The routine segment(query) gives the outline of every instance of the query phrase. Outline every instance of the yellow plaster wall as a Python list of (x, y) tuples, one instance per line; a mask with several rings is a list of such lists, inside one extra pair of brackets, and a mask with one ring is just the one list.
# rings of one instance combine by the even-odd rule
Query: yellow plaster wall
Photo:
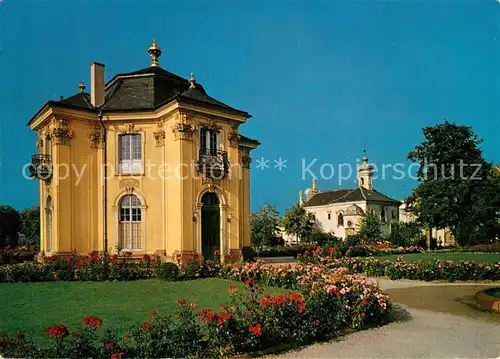
[[(142, 250), (134, 254), (165, 254), (170, 257), (180, 252), (201, 252), (201, 194), (211, 190), (218, 194), (221, 205), (221, 245), (224, 251), (239, 251), (243, 245), (249, 245), (250, 237), (249, 219), (250, 213), (250, 171), (242, 166), (240, 148), (230, 146), (229, 134), (240, 122), (231, 119), (189, 111), (189, 123), (195, 127), (191, 137), (181, 138), (173, 132), (173, 128), (181, 116), (178, 109), (164, 115), (145, 119), (126, 119), (126, 115), (103, 117), (107, 130), (107, 159), (108, 166), (107, 193), (107, 251), (113, 251), (118, 244), (118, 220), (120, 199), (130, 192), (141, 198), (143, 207), (142, 218), (144, 224), (141, 232)], [(53, 238), (57, 239), (53, 248), (55, 253), (67, 253), (75, 249), (81, 253), (102, 252), (104, 248), (103, 210), (102, 148), (93, 148), (89, 136), (94, 126), (99, 124), (96, 117), (95, 121), (83, 120), (77, 116), (66, 116), (74, 137), (66, 144), (54, 144), (53, 153), (54, 177), (58, 177), (58, 164), (67, 163), (79, 170), (85, 169), (79, 183), (73, 168), (67, 178), (54, 180), (49, 184), (42, 183), (40, 191), (42, 218), (42, 248), (44, 248), (46, 228), (44, 212), (44, 205), (48, 192), (52, 193), (54, 206), (53, 223)], [(203, 126), (215, 126), (219, 129), (221, 142), (231, 164), (231, 173), (218, 182), (206, 183), (195, 168), (199, 150), (199, 131)], [(118, 140), (120, 134), (134, 132), (142, 134), (143, 175), (123, 175), (118, 172)], [(164, 144), (157, 143), (154, 134), (163, 129), (165, 136)], [(160, 178), (161, 171), (166, 178)]]

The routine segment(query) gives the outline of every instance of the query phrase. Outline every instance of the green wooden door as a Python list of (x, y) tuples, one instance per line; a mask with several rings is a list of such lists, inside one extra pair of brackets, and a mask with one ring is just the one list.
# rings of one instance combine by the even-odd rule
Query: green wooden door
[(212, 258), (214, 251), (220, 247), (220, 208), (218, 199), (216, 193), (206, 193), (202, 198), (203, 205), (201, 213), (202, 229), (202, 253), (205, 258)]

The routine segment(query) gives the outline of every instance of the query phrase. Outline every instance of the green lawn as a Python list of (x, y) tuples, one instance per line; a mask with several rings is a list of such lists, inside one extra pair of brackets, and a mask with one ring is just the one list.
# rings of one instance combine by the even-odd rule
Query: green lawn
[(406, 262), (410, 262), (422, 260), (425, 261), (431, 261), (435, 258), (442, 260), (463, 261), (486, 262), (494, 263), (500, 261), (500, 255), (491, 253), (481, 253), (444, 252), (440, 253), (415, 253), (400, 255), (389, 255), (379, 256), (373, 257), (380, 260), (387, 260), (396, 261), (396, 257), (402, 256)]
[[(44, 336), (43, 329), (55, 324), (63, 323), (72, 331), (78, 331), (83, 327), (82, 320), (86, 315), (95, 315), (103, 320), (102, 329), (116, 329), (123, 332), (132, 325), (146, 321), (149, 313), (154, 309), (160, 314), (176, 313), (178, 299), (195, 302), (198, 308), (220, 309), (220, 304), (229, 300), (228, 288), (234, 283), (238, 288), (244, 287), (241, 283), (212, 278), (181, 282), (165, 282), (150, 280), (144, 280), (124, 282), (56, 282), (34, 283), (14, 283), (0, 284), (0, 297), (2, 301), (0, 308), (0, 332), (14, 333), (20, 330), (39, 338)], [(286, 292), (285, 290), (277, 288), (265, 288), (268, 293)]]

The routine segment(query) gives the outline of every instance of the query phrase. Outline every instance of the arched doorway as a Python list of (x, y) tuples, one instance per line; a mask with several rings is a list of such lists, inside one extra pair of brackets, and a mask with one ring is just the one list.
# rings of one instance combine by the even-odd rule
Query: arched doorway
[(52, 201), (51, 196), (48, 196), (46, 202), (45, 210), (46, 218), (46, 233), (45, 237), (46, 237), (45, 243), (46, 243), (45, 247), (47, 252), (51, 252), (52, 250)]
[(212, 192), (208, 192), (203, 195), (201, 201), (203, 204), (201, 211), (201, 233), (202, 253), (205, 258), (212, 258), (215, 250), (220, 247), (220, 209), (219, 200), (216, 193)]

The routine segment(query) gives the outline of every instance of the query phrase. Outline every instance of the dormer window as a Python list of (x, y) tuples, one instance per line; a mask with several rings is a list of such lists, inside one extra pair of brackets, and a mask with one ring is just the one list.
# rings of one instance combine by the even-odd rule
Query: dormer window
[(119, 136), (119, 170), (121, 174), (134, 174), (142, 173), (142, 155), (141, 134), (125, 134)]

